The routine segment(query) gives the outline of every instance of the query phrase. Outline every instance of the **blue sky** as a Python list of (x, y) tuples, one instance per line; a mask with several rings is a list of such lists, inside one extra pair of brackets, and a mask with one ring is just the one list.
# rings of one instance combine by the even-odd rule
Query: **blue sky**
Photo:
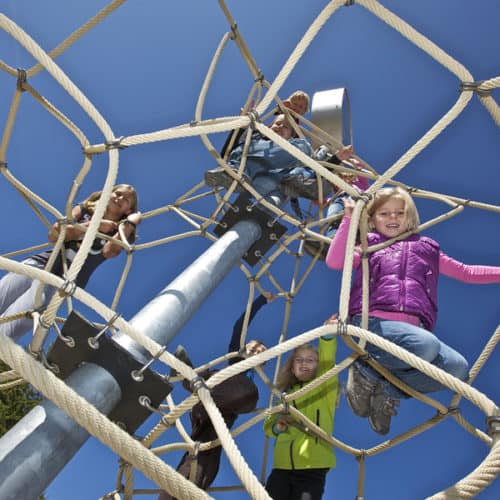
[[(202, 83), (218, 43), (229, 27), (217, 2), (129, 1), (57, 58), (57, 63), (103, 115), (118, 138), (157, 130), (191, 122)], [(340, 9), (324, 26), (279, 92), (282, 99), (298, 88), (310, 92), (347, 86), (351, 100), (354, 144), (357, 154), (383, 173), (447, 112), (460, 95), (457, 78), (361, 6)], [(429, 190), (499, 205), (498, 183), (499, 129), (475, 96), (463, 113), (397, 176), (397, 180)], [(487, 447), (464, 432), (454, 421), (448, 420), (424, 434), (367, 460), (366, 497), (372, 499), (420, 499), (447, 487), (474, 469), (487, 454)], [(463, 0), (405, 2), (388, 0), (381, 2), (465, 66), (478, 81), (498, 76), (500, 4), (494, 0), (482, 0), (479, 7)], [(83, 160), (79, 143), (28, 95), (24, 93), (6, 156), (10, 171), (35, 192), (63, 211), (65, 198)], [(130, 147), (120, 153), (119, 181), (136, 185), (143, 212), (166, 205), (195, 185), (215, 162), (197, 137)], [(274, 79), (303, 34), (327, 2), (323, 0), (296, 2), (228, 0), (227, 4), (253, 56), (268, 82)], [(461, 284), (442, 277), (439, 292), (440, 315), (435, 333), (474, 362), (499, 322), (498, 285), (476, 286)], [(239, 270), (235, 268), (172, 342), (184, 344), (197, 365), (225, 353), (233, 323), (247, 302), (248, 282)], [(118, 309), (128, 320), (210, 245), (207, 239), (193, 238), (138, 252)], [(83, 2), (4, 0), (1, 10), (49, 51), (108, 3), (101, 0)], [(439, 241), (445, 253), (467, 263), (500, 265), (498, 213), (467, 208), (461, 214), (425, 232)], [(96, 499), (115, 488), (118, 458), (92, 437), (47, 490), (47, 499)], [(316, 326), (337, 309), (341, 276), (318, 263), (295, 301), (288, 333), (291, 337)], [(228, 45), (209, 91), (203, 117), (237, 116), (254, 81), (234, 44)], [(47, 241), (45, 228), (3, 176), (0, 180), (3, 201), (10, 214), (4, 218), (0, 254)], [(89, 118), (49, 75), (42, 72), (28, 82), (80, 127), (91, 143), (102, 143), (102, 136)], [(343, 399), (336, 415), (335, 436), (354, 447), (369, 448), (382, 440), (371, 432), (366, 421), (352, 415)], [(329, 473), (324, 498), (355, 498), (358, 463), (348, 454), (337, 452), (337, 468)], [(87, 290), (109, 305), (125, 260), (123, 256), (102, 266), (91, 279)], [(275, 344), (283, 321), (284, 301), (275, 301), (255, 319), (249, 334)], [(191, 229), (185, 223), (170, 214), (146, 220), (140, 227), (140, 244)], [(432, 416), (435, 411), (416, 401), (404, 401), (388, 437), (393, 437)], [(252, 469), (259, 475), (264, 440), (260, 426), (237, 440)], [(13, 67), (30, 68), (34, 60), (2, 30), (0, 34), (1, 60)], [(495, 401), (499, 401), (496, 351), (474, 385)], [(108, 164), (106, 156), (96, 157), (79, 199), (102, 186)], [(15, 89), (15, 79), (0, 71), (0, 118), (3, 128)], [(281, 257), (272, 270), (286, 285), (292, 275), (294, 260)], [(428, 220), (445, 210), (439, 202), (417, 201), (422, 220)], [(461, 403), (464, 414), (476, 426), (484, 430), (484, 415), (468, 402)], [(235, 477), (225, 458), (215, 485), (235, 484)], [(494, 483), (477, 498), (498, 499), (500, 487)], [(205, 215), (214, 207), (213, 199), (192, 207)], [(215, 498), (248, 498), (244, 493), (216, 493)], [(136, 487), (153, 487), (151, 482), (136, 474)], [(151, 417), (138, 432), (145, 434), (157, 421)], [(452, 394), (442, 390), (435, 397), (446, 404)], [(210, 137), (217, 147), (224, 143), (225, 133)], [(349, 354), (347, 348), (339, 342), (338, 360)], [(174, 454), (164, 459), (175, 467), (180, 456)], [(173, 393), (178, 400), (186, 395), (180, 388)], [(261, 406), (267, 403), (267, 393), (262, 389)], [(176, 439), (174, 432), (165, 434), (165, 441)], [(272, 376), (272, 362), (265, 369)], [(492, 92), (498, 102), (500, 91)]]

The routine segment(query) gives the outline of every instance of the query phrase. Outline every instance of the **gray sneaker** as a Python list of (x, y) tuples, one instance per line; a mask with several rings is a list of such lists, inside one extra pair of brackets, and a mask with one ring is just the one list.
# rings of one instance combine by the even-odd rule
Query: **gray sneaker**
[[(283, 179), (281, 183), (281, 188), (285, 195), (292, 197), (301, 197), (313, 200), (317, 200), (319, 196), (318, 183), (316, 177), (310, 177), (306, 178), (302, 175), (291, 175)], [(323, 196), (326, 196), (332, 189), (331, 184), (322, 178), (321, 181), (323, 185)]]
[(390, 398), (386, 393), (384, 389), (383, 384), (379, 383), (371, 397), (370, 402), (370, 410), (369, 421), (370, 425), (375, 432), (382, 435), (386, 435), (390, 431), (391, 417), (397, 415), (396, 405), (397, 406), (401, 405), (399, 400)]
[[(218, 168), (206, 171), (204, 175), (205, 184), (210, 187), (223, 187), (228, 190), (234, 180), (223, 168), (219, 167)], [(244, 192), (245, 190), (242, 185), (238, 182), (235, 189), (236, 192)], [(242, 179), (248, 182), (250, 181), (248, 177), (244, 172), (242, 175)]]
[[(173, 354), (175, 357), (189, 366), (192, 367), (194, 366), (185, 349), (182, 345), (178, 345), (176, 349)], [(173, 368), (171, 366), (170, 370), (169, 377), (174, 377), (179, 375), (177, 371)]]
[(377, 383), (370, 380), (364, 376), (354, 364), (349, 367), (346, 389), (346, 395), (347, 401), (351, 409), (357, 416), (364, 417), (368, 417), (371, 413), (370, 403), (372, 395), (377, 387)]
[(325, 261), (328, 250), (328, 244), (326, 243), (320, 242), (316, 240), (305, 240), (304, 245), (304, 250), (309, 256), (316, 257), (319, 253), (318, 259), (324, 261)]

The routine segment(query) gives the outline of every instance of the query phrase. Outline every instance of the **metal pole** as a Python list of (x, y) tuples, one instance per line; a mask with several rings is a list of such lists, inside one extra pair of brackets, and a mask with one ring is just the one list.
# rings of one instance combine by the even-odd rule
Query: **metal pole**
[[(161, 345), (168, 345), (194, 313), (237, 263), (254, 242), (261, 236), (261, 230), (258, 224), (251, 220), (244, 220), (238, 222), (141, 310), (129, 322)], [(118, 334), (114, 337), (115, 341), (133, 354), (135, 358), (145, 362), (149, 359), (150, 355), (145, 349), (127, 336)]]
[[(28, 414), (0, 440), (0, 500), (36, 500), (89, 437), (89, 434), (52, 403), (45, 400)], [(249, 219), (237, 223), (157, 296), (131, 319), (131, 324), (162, 345), (168, 344), (208, 296), (239, 261), (245, 253), (261, 235), (260, 225)], [(67, 380), (67, 384), (104, 414), (109, 414), (122, 397), (119, 385), (109, 372), (93, 364), (86, 364), (74, 372)], [(116, 341), (141, 362), (147, 361), (148, 355), (143, 348), (125, 335), (121, 335)]]

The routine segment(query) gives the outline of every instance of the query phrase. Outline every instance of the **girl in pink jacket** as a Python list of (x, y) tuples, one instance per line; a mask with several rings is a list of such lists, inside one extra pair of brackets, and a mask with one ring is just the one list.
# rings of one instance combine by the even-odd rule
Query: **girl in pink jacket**
[[(466, 283), (484, 284), (500, 282), (500, 267), (492, 266), (466, 265), (449, 257), (441, 251), (438, 242), (415, 233), (395, 241), (383, 248), (369, 254), (369, 313), (368, 330), (390, 341), (462, 380), (466, 380), (468, 376), (468, 364), (463, 356), (439, 340), (432, 332), (437, 316), (437, 285), (439, 273)], [(391, 417), (396, 415), (400, 397), (409, 397), (385, 379), (365, 362), (358, 360), (350, 366), (347, 384), (347, 400), (355, 415), (367, 417), (374, 431), (383, 435), (389, 433)], [(401, 188), (384, 188), (377, 192), (367, 208), (368, 218), (368, 245), (372, 246), (399, 237), (404, 233), (415, 230), (419, 224), (419, 217), (413, 198)], [(407, 385), (423, 394), (444, 388), (439, 382), (375, 346), (367, 343), (366, 350), (369, 355)], [(344, 201), (345, 214), (337, 233), (330, 246), (326, 259), (327, 267), (339, 270), (343, 269), (348, 233), (354, 202), (347, 197)], [(361, 297), (362, 281), (361, 254), (356, 251), (352, 265), (356, 272), (349, 305), (350, 323), (360, 326), (361, 322)]]

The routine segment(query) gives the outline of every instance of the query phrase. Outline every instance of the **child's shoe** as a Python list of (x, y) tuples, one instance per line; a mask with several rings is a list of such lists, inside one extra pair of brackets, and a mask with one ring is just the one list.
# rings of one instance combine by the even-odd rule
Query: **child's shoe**
[[(173, 354), (175, 357), (189, 366), (192, 367), (194, 366), (185, 349), (182, 345), (178, 345), (176, 349)], [(175, 377), (179, 375), (179, 374), (175, 369), (171, 368), (170, 369), (169, 377)]]
[[(204, 175), (205, 184), (210, 187), (223, 187), (228, 190), (234, 180), (222, 167), (218, 167), (218, 168), (206, 171)], [(239, 182), (236, 186), (235, 191), (240, 193), (245, 191), (244, 187)], [(248, 176), (244, 172), (242, 175), (242, 180), (249, 182)]]
[(371, 413), (371, 398), (377, 386), (377, 383), (370, 380), (363, 375), (356, 366), (355, 363), (349, 367), (346, 389), (346, 395), (347, 401), (351, 409), (357, 416), (364, 417), (368, 417)]
[(397, 415), (396, 405), (397, 406), (401, 405), (399, 400), (390, 398), (386, 393), (384, 389), (383, 384), (379, 383), (376, 388), (375, 391), (371, 397), (370, 403), (371, 411), (370, 409), (369, 421), (370, 425), (375, 432), (382, 435), (386, 435), (390, 431), (391, 417)]
[(310, 256), (315, 257), (318, 255), (319, 260), (325, 261), (328, 250), (328, 244), (316, 240), (306, 239), (303, 247), (305, 252)]
[[(315, 176), (306, 178), (305, 176), (298, 174), (300, 175), (291, 175), (283, 179), (281, 183), (282, 190), (285, 195), (292, 197), (301, 197), (313, 200), (318, 200), (319, 195), (318, 184), (317, 180)], [(332, 188), (330, 183), (321, 178), (321, 180), (323, 187), (323, 195), (324, 197), (330, 192)]]

